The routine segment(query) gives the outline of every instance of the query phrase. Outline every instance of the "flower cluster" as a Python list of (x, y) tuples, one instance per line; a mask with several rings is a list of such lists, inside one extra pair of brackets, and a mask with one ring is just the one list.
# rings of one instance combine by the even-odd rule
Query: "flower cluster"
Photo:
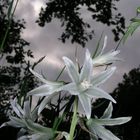
[[(39, 115), (53, 97), (57, 95), (62, 94), (66, 92), (72, 97), (73, 97), (77, 100), (77, 104), (75, 104), (75, 108), (72, 123), (71, 125), (74, 129), (77, 124), (77, 119), (80, 115), (80, 111), (75, 109), (78, 108), (79, 103), (81, 104), (84, 111), (84, 115), (83, 117), (86, 122), (86, 127), (90, 133), (91, 139), (94, 140), (98, 140), (99, 137), (103, 140), (120, 140), (108, 130), (104, 126), (120, 125), (127, 122), (132, 118), (128, 117), (115, 118), (111, 119), (113, 107), (111, 102), (116, 103), (112, 96), (99, 87), (100, 85), (110, 78), (116, 69), (114, 66), (107, 69), (97, 74), (93, 73), (94, 68), (98, 66), (105, 65), (112, 63), (121, 59), (115, 56), (120, 52), (118, 51), (111, 51), (103, 55), (103, 51), (106, 45), (107, 37), (105, 37), (104, 44), (102, 49), (93, 59), (88, 49), (86, 49), (85, 56), (84, 64), (80, 67), (68, 58), (63, 56), (63, 59), (66, 69), (71, 80), (72, 81), (68, 83), (56, 81), (50, 81), (46, 80), (43, 76), (35, 72), (34, 70), (30, 69), (33, 75), (40, 79), (44, 84), (32, 90), (27, 94), (27, 99), (31, 96), (41, 96), (42, 100), (40, 104), (31, 112), (30, 105), (30, 101), (25, 101), (23, 109), (19, 105), (16, 100), (12, 101), (11, 104), (14, 110), (18, 117), (10, 117), (10, 121), (2, 125), (10, 125), (15, 127), (19, 127), (28, 132), (28, 135), (23, 135), (25, 134), (20, 135), (19, 140), (25, 139), (38, 140), (47, 140), (52, 139), (59, 140), (64, 137), (68, 140), (72, 140), (73, 138), (74, 132), (70, 130), (70, 135), (66, 132), (61, 132), (57, 130), (50, 128), (39, 125), (41, 124), (36, 123)], [(104, 98), (111, 101), (109, 105), (103, 114), (101, 118), (96, 117), (91, 119), (92, 105), (92, 100), (98, 98)], [(74, 106), (72, 101), (71, 106)]]

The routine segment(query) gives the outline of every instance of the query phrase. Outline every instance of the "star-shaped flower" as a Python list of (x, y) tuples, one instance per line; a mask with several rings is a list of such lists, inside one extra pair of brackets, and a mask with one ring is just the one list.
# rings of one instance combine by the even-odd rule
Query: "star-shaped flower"
[(87, 123), (86, 123), (89, 129), (89, 131), (93, 133), (93, 136), (91, 133), (91, 140), (98, 140), (98, 138), (101, 138), (103, 140), (120, 140), (119, 138), (115, 136), (112, 132), (104, 127), (105, 126), (109, 126), (120, 125), (125, 123), (131, 120), (131, 117), (123, 117), (115, 118), (111, 118), (113, 109), (112, 104), (113, 103), (110, 103), (107, 108), (103, 114), (104, 115), (100, 118), (97, 118), (97, 117), (94, 119), (90, 118), (92, 119), (87, 120)]
[(35, 108), (32, 112), (30, 107), (30, 103), (29, 101), (25, 101), (24, 104), (23, 110), (22, 107), (17, 103), (17, 99), (15, 97), (15, 99), (11, 101), (11, 105), (13, 109), (17, 116), (18, 117), (12, 116), (10, 116), (10, 121), (9, 121), (5, 123), (0, 127), (2, 127), (7, 125), (20, 128), (25, 128), (27, 127), (25, 121), (25, 119), (28, 119), (34, 121), (37, 119), (37, 112), (38, 108)]
[(63, 57), (70, 79), (71, 77), (72, 82), (62, 87), (63, 91), (64, 90), (70, 91), (68, 92), (73, 95), (78, 96), (79, 101), (80, 101), (83, 108), (88, 119), (90, 118), (91, 114), (91, 99), (94, 98), (105, 98), (110, 100), (115, 103), (115, 100), (107, 93), (98, 87), (100, 84), (104, 82), (112, 75), (116, 68), (114, 67), (112, 67), (112, 68), (102, 72), (100, 74), (96, 75), (93, 74), (93, 61), (89, 52), (87, 48), (85, 56), (85, 60), (83, 66), (80, 71), (81, 72), (77, 72), (79, 71), (76, 66), (69, 58), (65, 57)]

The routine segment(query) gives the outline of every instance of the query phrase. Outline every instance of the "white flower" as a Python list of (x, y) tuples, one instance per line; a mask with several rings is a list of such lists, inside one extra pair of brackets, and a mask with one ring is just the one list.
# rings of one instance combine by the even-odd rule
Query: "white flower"
[(17, 101), (16, 97), (15, 99), (11, 101), (11, 105), (13, 109), (17, 116), (18, 117), (10, 116), (10, 121), (7, 122), (2, 125), (1, 127), (8, 125), (15, 127), (21, 128), (25, 128), (27, 127), (25, 121), (25, 119), (28, 119), (34, 121), (37, 119), (37, 112), (38, 108), (35, 108), (31, 113), (30, 103), (29, 101), (25, 101), (24, 104), (23, 110), (21, 107), (17, 102)]
[(70, 94), (78, 96), (78, 98), (81, 103), (87, 117), (89, 119), (91, 115), (91, 99), (96, 97), (97, 98), (105, 98), (110, 100), (113, 102), (115, 102), (115, 100), (107, 93), (98, 87), (100, 84), (104, 82), (112, 75), (116, 68), (114, 67), (105, 71), (97, 75), (93, 75), (93, 64), (92, 59), (88, 50), (86, 50), (85, 59), (82, 69), (78, 73), (78, 69), (70, 59), (66, 57), (63, 57), (68, 73), (72, 81), (72, 82), (62, 87), (62, 90), (65, 90), (70, 92)]
[(103, 53), (104, 50), (106, 46), (107, 42), (107, 36), (105, 36), (104, 40), (104, 44), (102, 49), (100, 53), (96, 56), (95, 57), (93, 60), (93, 65), (96, 66), (104, 65), (112, 63), (115, 61), (119, 61), (123, 60), (118, 57), (115, 56), (118, 55), (120, 52), (120, 50), (115, 50), (117, 51), (112, 50), (104, 54)]
[(87, 120), (87, 123), (86, 123), (91, 133), (92, 132), (93, 134), (93, 135), (91, 134), (91, 140), (98, 140), (98, 138), (101, 138), (103, 140), (120, 140), (119, 138), (115, 136), (112, 132), (105, 128), (104, 126), (108, 126), (119, 125), (123, 124), (131, 120), (131, 117), (123, 117), (115, 118), (111, 118), (113, 109), (112, 104), (113, 103), (110, 103), (107, 108), (103, 114), (103, 116), (102, 117), (98, 119), (97, 116), (95, 119), (91, 119)]

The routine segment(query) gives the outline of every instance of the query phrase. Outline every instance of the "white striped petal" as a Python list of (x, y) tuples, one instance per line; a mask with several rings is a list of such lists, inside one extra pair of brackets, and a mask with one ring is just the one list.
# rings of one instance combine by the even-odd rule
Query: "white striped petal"
[(106, 80), (110, 78), (116, 69), (116, 67), (111, 67), (113, 68), (108, 69), (105, 71), (101, 72), (101, 73), (96, 75), (92, 77), (91, 82), (93, 86), (97, 86), (105, 82)]
[(68, 58), (67, 57), (63, 57), (63, 59), (65, 63), (68, 73), (70, 77), (73, 82), (78, 83), (79, 81), (79, 74), (77, 69), (73, 62)]
[(88, 49), (86, 49), (85, 60), (83, 66), (81, 70), (80, 77), (80, 82), (81, 82), (85, 81), (83, 80), (90, 81), (91, 74), (93, 69), (92, 58), (91, 57)]
[(86, 89), (85, 95), (86, 93), (89, 97), (93, 98), (97, 97), (95, 98), (104, 98), (109, 100), (115, 103), (117, 102), (110, 96), (112, 95), (110, 95), (101, 89), (100, 89), (96, 87), (92, 87), (90, 88), (87, 90)]
[(86, 95), (82, 93), (78, 95), (79, 99), (84, 110), (87, 118), (88, 120), (91, 116), (91, 99)]

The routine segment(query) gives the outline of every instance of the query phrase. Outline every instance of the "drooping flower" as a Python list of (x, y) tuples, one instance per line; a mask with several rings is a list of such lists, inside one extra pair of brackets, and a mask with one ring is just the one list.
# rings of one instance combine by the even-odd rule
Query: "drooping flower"
[(104, 82), (112, 75), (116, 68), (114, 67), (100, 73), (101, 74), (95, 75), (93, 73), (93, 64), (92, 59), (88, 50), (86, 50), (85, 59), (83, 66), (80, 71), (79, 73), (78, 70), (76, 66), (69, 58), (65, 57), (63, 57), (70, 79), (71, 77), (72, 82), (62, 87), (63, 90), (65, 90), (69, 91), (70, 94), (78, 96), (79, 101), (80, 101), (83, 108), (85, 112), (87, 118), (89, 119), (91, 115), (91, 99), (96, 97), (97, 98), (105, 98), (110, 100), (115, 103), (115, 100), (107, 93), (98, 87), (100, 84)]
[(92, 119), (87, 120), (87, 124), (86, 122), (88, 129), (89, 127), (89, 131), (93, 134), (91, 134), (91, 140), (98, 140), (98, 138), (101, 138), (103, 140), (120, 140), (119, 138), (114, 135), (111, 131), (105, 128), (105, 126), (109, 126), (120, 125), (126, 123), (131, 120), (131, 117), (123, 117), (115, 118), (111, 118), (113, 109), (112, 104), (113, 103), (110, 103), (107, 108), (104, 112), (102, 116), (103, 117), (97, 118), (97, 115), (95, 119), (90, 118)]

